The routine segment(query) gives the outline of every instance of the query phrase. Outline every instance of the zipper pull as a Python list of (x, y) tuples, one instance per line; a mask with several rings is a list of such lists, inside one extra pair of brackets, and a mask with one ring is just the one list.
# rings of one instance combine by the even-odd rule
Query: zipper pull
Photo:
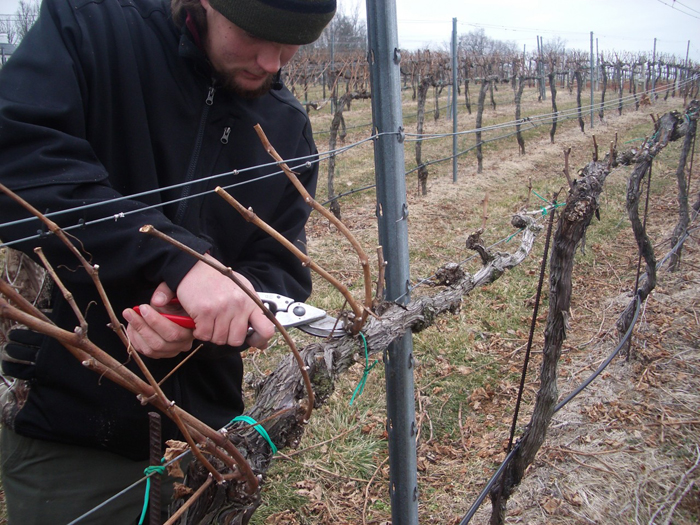
[(212, 85), (209, 89), (206, 101), (206, 104), (210, 106), (213, 105), (214, 95), (216, 90)]
[(224, 130), (223, 134), (220, 140), (222, 144), (227, 144), (229, 140), (229, 136), (231, 131), (231, 127), (225, 127)]

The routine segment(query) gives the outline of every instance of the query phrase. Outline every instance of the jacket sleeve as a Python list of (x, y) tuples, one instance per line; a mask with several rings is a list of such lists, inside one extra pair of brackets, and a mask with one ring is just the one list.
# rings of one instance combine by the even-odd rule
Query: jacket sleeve
[[(88, 138), (86, 110), (90, 97), (99, 97), (100, 93), (90, 92), (86, 79), (90, 74), (90, 43), (70, 5), (66, 0), (46, 0), (42, 6), (38, 20), (0, 73), (0, 181), (42, 212), (60, 212), (51, 218), (76, 237), (87, 254), (102, 266), (101, 279), (118, 287), (122, 283), (131, 283), (134, 275), (153, 285), (164, 280), (174, 288), (196, 261), (164, 242), (138, 232), (140, 225), (150, 224), (202, 253), (210, 248), (209, 244), (170, 222), (160, 210), (157, 201), (150, 205), (121, 195), (110, 183), (109, 175), (95, 153)], [(3, 195), (0, 199), (2, 214), (0, 237), (4, 242), (30, 239), (15, 246), (29, 253), (34, 246), (40, 245), (54, 265), (76, 266), (75, 260), (54, 236), (36, 237), (43, 228), (37, 219), (7, 225), (12, 221), (24, 220), (31, 215)], [(68, 281), (77, 284), (88, 279), (82, 271), (67, 276)]]
[[(259, 231), (253, 238), (248, 248), (243, 250), (235, 269), (246, 276), (257, 290), (279, 293), (303, 302), (310, 296), (312, 287), (310, 270), (285, 247), (266, 233)], [(270, 223), (273, 228), (306, 254), (306, 243), (305, 226), (312, 209), (293, 185), (288, 183), (282, 200), (272, 214), (274, 218)], [(318, 175), (318, 163), (314, 162), (309, 166), (296, 170), (299, 179), (310, 194), (315, 197)], [(308, 120), (303, 132), (299, 139), (296, 158), (302, 157), (317, 153), (313, 140), (310, 124)]]

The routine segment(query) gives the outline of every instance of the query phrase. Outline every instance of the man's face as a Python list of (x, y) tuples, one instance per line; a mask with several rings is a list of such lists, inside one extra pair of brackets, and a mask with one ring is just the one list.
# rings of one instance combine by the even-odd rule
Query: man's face
[(208, 27), (207, 34), (204, 44), (207, 55), (225, 88), (245, 97), (258, 97), (268, 92), (271, 87), (274, 76), (280, 68), (287, 64), (300, 46), (283, 44), (263, 40), (251, 35), (231, 22), (209, 4), (208, 0), (200, 0), (206, 12)]

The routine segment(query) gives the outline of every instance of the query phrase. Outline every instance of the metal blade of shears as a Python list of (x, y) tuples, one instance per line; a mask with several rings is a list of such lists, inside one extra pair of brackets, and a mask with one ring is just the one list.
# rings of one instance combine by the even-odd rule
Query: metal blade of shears
[[(343, 322), (326, 314), (324, 310), (302, 302), (295, 302), (291, 299), (284, 296), (266, 293), (259, 293), (260, 297), (266, 305), (275, 315), (282, 325), (286, 327), (295, 327), (304, 332), (317, 337), (339, 337), (345, 334)], [(277, 307), (277, 311), (272, 310)]]
[(326, 315), (322, 318), (299, 326), (297, 328), (308, 334), (319, 337), (328, 338), (337, 338), (346, 335), (343, 321), (333, 317)]
[(275, 316), (282, 326), (286, 328), (293, 327), (299, 327), (308, 323), (322, 319), (327, 315), (324, 310), (302, 302), (295, 301), (291, 298), (277, 294), (261, 292), (258, 295), (263, 303)]
[[(296, 327), (307, 333), (320, 337), (338, 337), (344, 334), (343, 323), (327, 315), (324, 310), (279, 294), (261, 292), (257, 294), (262, 301), (284, 328)], [(194, 329), (196, 325), (193, 319), (186, 315), (178, 315), (170, 313), (160, 312), (162, 316), (185, 328)], [(170, 305), (180, 305), (176, 297), (171, 301)], [(140, 315), (140, 308), (136, 306), (132, 308)], [(252, 334), (252, 328), (248, 329)]]

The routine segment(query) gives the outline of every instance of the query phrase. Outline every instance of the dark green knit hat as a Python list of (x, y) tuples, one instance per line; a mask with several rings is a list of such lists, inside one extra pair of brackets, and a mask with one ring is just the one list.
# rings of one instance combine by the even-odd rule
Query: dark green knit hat
[(302, 45), (311, 43), (318, 39), (324, 29), (334, 16), (336, 8), (336, 0), (209, 0), (211, 6), (240, 28), (261, 39), (285, 44)]

